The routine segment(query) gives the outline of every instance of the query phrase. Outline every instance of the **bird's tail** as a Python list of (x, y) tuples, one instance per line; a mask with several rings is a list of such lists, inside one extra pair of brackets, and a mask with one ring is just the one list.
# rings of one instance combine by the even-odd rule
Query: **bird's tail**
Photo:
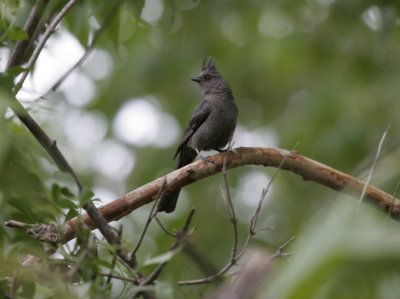
[(170, 213), (174, 211), (176, 206), (178, 197), (179, 197), (180, 191), (181, 190), (180, 188), (176, 190), (164, 195), (160, 200), (160, 201), (158, 204), (158, 210), (159, 212), (163, 212)]
[[(163, 212), (169, 213), (173, 212), (175, 209), (180, 192), (180, 188), (165, 194), (160, 200), (158, 204), (158, 211), (160, 212), (165, 211)], [(196, 151), (188, 147), (183, 147), (180, 153), (178, 162), (176, 166), (176, 170), (182, 167), (191, 163), (196, 157)]]

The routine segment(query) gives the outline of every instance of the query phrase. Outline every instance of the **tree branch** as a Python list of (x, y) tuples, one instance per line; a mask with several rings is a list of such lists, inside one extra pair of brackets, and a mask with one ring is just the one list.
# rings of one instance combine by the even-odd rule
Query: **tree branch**
[[(368, 186), (373, 174), (375, 167), (380, 155), (382, 149), (383, 143), (390, 128), (391, 124), (390, 121), (386, 129), (382, 135), (379, 143), (377, 151), (369, 172), (367, 179), (361, 194), (359, 200), (359, 204), (361, 204), (363, 200), (367, 186)], [(389, 215), (390, 213), (390, 208), (389, 210)]]
[(275, 260), (285, 255), (284, 249), (295, 239), (292, 237), (277, 249), (272, 255), (268, 255), (264, 250), (256, 248), (251, 248), (245, 255), (245, 260), (238, 268), (233, 279), (219, 287), (214, 294), (207, 296), (206, 299), (242, 299), (253, 298), (255, 293), (266, 278), (274, 264)]
[[(16, 98), (12, 98), (9, 103), (11, 108), (21, 121), (51, 157), (61, 171), (69, 173), (74, 179), (80, 191), (82, 186), (77, 176), (65, 158), (59, 150), (57, 146), (56, 141), (51, 139), (43, 130)], [(32, 42), (33, 34), (36, 30), (39, 22), (40, 16), (39, 14), (42, 13), (48, 1), (39, 1), (32, 11), (24, 25), (24, 29), (27, 30), (28, 39), (22, 42), (17, 43), (7, 63), (6, 71), (15, 66), (23, 63), (26, 54), (28, 50), (22, 48), (23, 44), (27, 47)], [(28, 69), (22, 77), (16, 87), (20, 84), (22, 85), (24, 78), (33, 66), (37, 58), (51, 34), (55, 29), (58, 24), (72, 6), (75, 4), (76, 0), (70, 0), (66, 6), (64, 7), (47, 28), (28, 63)]]
[[(9, 106), (54, 161), (60, 170), (68, 173), (74, 178), (80, 193), (82, 190), (82, 185), (78, 177), (61, 152), (56, 145), (56, 141), (51, 139), (33, 118), (29, 114), (20, 102), (14, 96), (9, 102)], [(108, 221), (100, 214), (92, 202), (90, 201), (83, 206), (95, 225), (100, 231), (109, 243), (116, 246), (117, 253), (120, 258), (132, 268), (136, 267), (136, 262), (128, 257), (127, 251), (122, 247), (120, 239), (108, 225)], [(28, 62), (27, 69), (22, 75), (20, 79), (14, 88), (16, 94), (18, 90), (21, 87), (29, 72), (34, 65), (39, 55), (48, 39), (69, 10), (73, 7), (77, 0), (69, 0), (55, 17), (46, 29)], [(27, 52), (21, 49), (10, 57), (12, 61), (8, 63), (7, 71), (9, 67), (23, 63), (24, 55), (18, 53)], [(32, 20), (36, 15), (32, 12), (24, 27), (32, 30), (38, 26)], [(109, 22), (110, 18), (114, 15), (122, 1), (119, 1), (112, 11), (107, 20)], [(29, 34), (28, 45), (32, 40), (32, 34)]]
[[(173, 252), (177, 250), (180, 245), (185, 243), (184, 240), (188, 237), (189, 233), (189, 228), (195, 212), (195, 208), (192, 208), (188, 216), (182, 229), (176, 232), (175, 235), (176, 240), (175, 241), (170, 248), (169, 252)], [(164, 268), (168, 263), (168, 261), (167, 261), (160, 263), (154, 271), (147, 276), (144, 280), (140, 282), (140, 285), (148, 285), (154, 283), (154, 282), (159, 276)]]
[(15, 113), (20, 120), (26, 127), (40, 144), (44, 150), (48, 153), (59, 169), (64, 172), (69, 173), (73, 178), (78, 187), (79, 191), (82, 189), (82, 185), (74, 171), (58, 148), (56, 141), (51, 139), (44, 131), (39, 125), (30, 115), (18, 100), (14, 98), (9, 103), (11, 108)]
[[(232, 153), (227, 154), (223, 153), (207, 158), (211, 163), (200, 160), (172, 172), (165, 177), (159, 178), (99, 208), (99, 210), (107, 221), (114, 221), (121, 218), (142, 206), (153, 201), (159, 190), (164, 184), (166, 178), (165, 190), (173, 190), (187, 185), (222, 171), (225, 157), (226, 155), (226, 169), (230, 169), (249, 164), (276, 167), (293, 172), (299, 175), (306, 181), (312, 181), (338, 191), (342, 191), (358, 198), (362, 192), (365, 185), (362, 181), (347, 174), (301, 155), (295, 151), (291, 151), (275, 148), (250, 148), (243, 147), (234, 149)], [(373, 186), (368, 185), (365, 192), (365, 200), (373, 204), (386, 212), (391, 211), (390, 216), (396, 220), (400, 220), (400, 201), (389, 194)], [(79, 219), (75, 218), (64, 224), (64, 241), (68, 241), (75, 237), (76, 228), (79, 223)], [(93, 228), (93, 224), (86, 214), (82, 219), (87, 226)]]
[(78, 61), (76, 61), (74, 65), (69, 69), (49, 88), (49, 90), (42, 95), (37, 99), (34, 102), (47, 96), (52, 92), (56, 91), (60, 86), (73, 72), (76, 69), (85, 61), (92, 52), (101, 36), (108, 27), (118, 10), (125, 0), (119, 0), (115, 2), (115, 3), (108, 14), (105, 18), (102, 25), (93, 35), (93, 37), (89, 45), (86, 47), (85, 52)]
[(27, 53), (30, 49), (35, 32), (36, 32), (44, 11), (49, 1), (50, 0), (39, 0), (32, 8), (27, 20), (24, 25), (24, 30), (27, 34), (28, 38), (27, 39), (18, 41), (15, 46), (11, 53), (6, 66), (6, 71), (13, 67), (20, 64), (25, 60)]
[(34, 51), (28, 62), (27, 67), (27, 71), (23, 72), (15, 87), (15, 95), (20, 88), (23, 84), (28, 74), (34, 65), (48, 39), (55, 30), (57, 26), (61, 21), (69, 10), (74, 6), (77, 0), (69, 0), (68, 2), (55, 17), (49, 25), (45, 31)]
[[(233, 232), (233, 243), (230, 258), (227, 264), (222, 268), (218, 271), (206, 277), (198, 279), (179, 281), (178, 284), (181, 285), (192, 285), (209, 283), (221, 278), (224, 275), (237, 263), (238, 259), (238, 235), (237, 220), (235, 210), (232, 201), (229, 189), (229, 186), (226, 169), (227, 156), (225, 156), (223, 164), (222, 172), (224, 180), (225, 188), (225, 193), (221, 186), (221, 192), (229, 215), (229, 219), (232, 224)], [(228, 154), (231, 152), (227, 152)]]

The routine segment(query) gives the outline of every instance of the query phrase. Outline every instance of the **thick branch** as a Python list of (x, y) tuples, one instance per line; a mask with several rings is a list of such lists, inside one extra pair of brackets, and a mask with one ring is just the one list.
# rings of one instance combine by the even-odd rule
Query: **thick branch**
[[(200, 160), (172, 172), (166, 176), (166, 183), (164, 182), (165, 177), (159, 178), (103, 206), (99, 209), (102, 215), (109, 221), (117, 220), (130, 213), (143, 205), (153, 201), (159, 190), (165, 184), (164, 188), (169, 191), (176, 189), (217, 173), (222, 171), (224, 163), (225, 154), (227, 155), (226, 162), (226, 169), (230, 169), (249, 164), (276, 167), (293, 172), (301, 176), (305, 180), (313, 181), (319, 184), (324, 185), (332, 189), (350, 194), (358, 198), (362, 192), (364, 187), (364, 183), (356, 178), (299, 154), (298, 152), (285, 150), (276, 148), (248, 148), (242, 147), (233, 150), (233, 152), (223, 153), (210, 157), (206, 161)], [(374, 204), (386, 212), (390, 210), (390, 216), (397, 220), (400, 220), (400, 201), (389, 194), (373, 186), (367, 186), (365, 194), (365, 200)], [(65, 241), (70, 240), (75, 237), (75, 231), (78, 224), (79, 220), (75, 218), (69, 221), (64, 225)], [(84, 216), (83, 221), (90, 227), (94, 227), (89, 217)]]

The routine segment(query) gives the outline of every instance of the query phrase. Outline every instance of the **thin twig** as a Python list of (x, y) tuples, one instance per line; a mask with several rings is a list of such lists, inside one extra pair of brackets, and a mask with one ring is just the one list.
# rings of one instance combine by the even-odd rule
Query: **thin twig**
[[(190, 224), (192, 220), (195, 210), (193, 207), (188, 216), (182, 229), (175, 234), (176, 239), (174, 243), (170, 248), (169, 252), (175, 252), (184, 239), (187, 237)], [(154, 283), (154, 282), (159, 276), (164, 268), (168, 263), (168, 261), (159, 264), (154, 271), (150, 273), (147, 277), (142, 276), (140, 277), (138, 285), (143, 286), (150, 285)], [(141, 296), (147, 299), (155, 298), (154, 292), (150, 291), (146, 291), (140, 290), (142, 291), (136, 291), (132, 294), (131, 298), (137, 298)]]
[(6, 66), (5, 71), (9, 70), (13, 67), (21, 63), (26, 57), (33, 40), (35, 32), (39, 31), (38, 26), (43, 13), (49, 1), (50, 0), (38, 0), (32, 8), (27, 20), (24, 25), (24, 30), (28, 37), (27, 39), (18, 41), (15, 46), (11, 53)]
[(238, 235), (237, 220), (234, 207), (232, 202), (226, 169), (226, 162), (227, 160), (225, 155), (222, 171), (223, 176), (224, 180), (225, 192), (227, 193), (222, 193), (224, 199), (227, 204), (231, 223), (232, 223), (233, 233), (233, 243), (231, 253), (230, 262), (233, 266), (236, 262), (236, 257), (238, 245)]
[(131, 258), (135, 257), (137, 252), (139, 249), (141, 245), (148, 228), (149, 227), (151, 222), (157, 214), (157, 205), (165, 188), (166, 182), (166, 178), (158, 193), (156, 196), (156, 198), (148, 216), (143, 230), (135, 247), (131, 254)]
[(233, 264), (230, 262), (229, 262), (221, 269), (216, 273), (213, 275), (203, 278), (199, 279), (189, 280), (180, 281), (179, 280), (178, 285), (196, 285), (209, 283), (221, 278), (234, 264)]
[(19, 221), (13, 220), (9, 220), (4, 223), (5, 226), (14, 228), (25, 229), (29, 228), (33, 226), (33, 224), (24, 223)]
[[(267, 185), (262, 191), (260, 198), (258, 202), (257, 207), (254, 212), (251, 219), (249, 229), (249, 234), (250, 236), (256, 234), (256, 226), (261, 209), (266, 196), (273, 182), (282, 168), (283, 164), (284, 164), (288, 157), (289, 156), (285, 156), (282, 160), (278, 166), (275, 170), (272, 176)], [(298, 144), (297, 142), (292, 149), (292, 153), (297, 148)]]
[(291, 243), (295, 240), (295, 237), (293, 236), (285, 242), (280, 246), (278, 248), (275, 252), (275, 253), (270, 256), (269, 255), (269, 260), (273, 260), (284, 255), (284, 254), (283, 250)]
[(227, 273), (227, 276), (235, 276), (234, 279), (230, 279), (213, 291), (206, 297), (209, 299), (254, 298), (260, 289), (260, 287), (266, 280), (270, 274), (276, 259), (288, 255), (283, 249), (293, 240), (291, 239), (282, 245), (272, 254), (268, 254), (263, 249), (252, 248), (246, 252), (245, 260), (241, 264), (235, 271)]
[[(174, 252), (178, 249), (182, 242), (188, 235), (189, 228), (193, 218), (195, 212), (195, 208), (192, 208), (188, 216), (182, 229), (176, 232), (175, 237), (176, 235), (176, 239), (172, 246), (171, 246), (169, 251)], [(165, 262), (160, 263), (153, 272), (148, 275), (144, 280), (140, 282), (140, 285), (148, 285), (153, 283), (159, 276), (166, 265), (167, 265), (169, 261), (165, 261)]]
[[(230, 219), (233, 225), (234, 235), (234, 240), (231, 252), (231, 256), (229, 262), (219, 271), (215, 274), (205, 278), (193, 280), (181, 281), (180, 280), (179, 285), (191, 285), (208, 283), (213, 281), (219, 278), (227, 273), (236, 263), (243, 255), (247, 248), (249, 244), (251, 239), (256, 233), (255, 229), (258, 217), (264, 200), (273, 182), (284, 163), (287, 157), (284, 158), (278, 166), (273, 175), (269, 181), (266, 188), (263, 189), (256, 209), (251, 219), (249, 227), (249, 232), (244, 244), (239, 253), (237, 253), (238, 247), (238, 240), (237, 221), (234, 209), (229, 190), (229, 186), (226, 171), (226, 156), (223, 163), (222, 171), (224, 178), (226, 194), (224, 197), (224, 201), (226, 204), (230, 217)], [(293, 148), (294, 150), (297, 145)]]
[[(251, 218), (249, 227), (248, 234), (244, 243), (241, 250), (238, 255), (238, 258), (241, 258), (247, 249), (253, 236), (257, 233), (256, 227), (259, 215), (264, 201), (269, 190), (272, 185), (273, 182), (282, 168), (283, 165), (287, 159), (287, 156), (282, 159), (282, 160), (278, 166), (275, 170), (266, 187), (262, 189), (261, 195), (256, 208), (253, 213), (252, 217)], [(293, 152), (299, 144), (297, 142), (294, 147), (293, 147), (291, 151)], [(264, 228), (260, 230), (269, 230)]]
[(114, 16), (118, 9), (122, 4), (126, 0), (118, 0), (111, 9), (109, 13), (106, 17), (102, 25), (94, 34), (90, 44), (86, 47), (85, 52), (77, 62), (71, 67), (43, 94), (40, 97), (33, 101), (33, 103), (41, 99), (45, 98), (52, 92), (56, 91), (63, 82), (72, 74), (74, 70), (82, 64), (92, 52), (101, 36), (111, 22)]
[(99, 275), (106, 277), (108, 278), (106, 279), (112, 278), (124, 281), (130, 282), (136, 284), (137, 284), (137, 280), (132, 278), (126, 277), (116, 274), (110, 272), (108, 273), (100, 272)]
[(389, 130), (391, 126), (391, 122), (389, 122), (387, 127), (381, 137), (376, 154), (373, 162), (371, 167), (366, 181), (364, 185), (364, 187), (360, 196), (359, 201), (358, 203), (361, 204), (365, 195), (367, 188), (371, 180), (373, 172), (375, 168), (377, 161), (379, 158), (381, 151), (383, 143)]
[(36, 62), (44, 46), (49, 38), (55, 31), (58, 25), (65, 16), (69, 10), (73, 7), (78, 0), (69, 0), (68, 2), (54, 18), (49, 25), (46, 30), (43, 34), (40, 40), (32, 54), (31, 58), (30, 58), (26, 67), (27, 69), (21, 76), (14, 88), (14, 94), (16, 94), (22, 86), (31, 69), (32, 69)]
[(190, 240), (184, 239), (183, 250), (184, 254), (190, 258), (204, 274), (204, 276), (208, 276), (212, 275), (218, 271), (218, 270), (215, 266), (209, 259), (207, 255), (202, 253), (194, 246)]
[(71, 268), (66, 274), (66, 276), (68, 279), (72, 279), (78, 271), (80, 268), (82, 263), (85, 259), (89, 258), (90, 251), (92, 250), (95, 238), (93, 234), (90, 234), (88, 238), (87, 243), (81, 254), (75, 263)]
[(175, 237), (175, 235), (169, 231), (168, 230), (162, 223), (160, 219), (157, 217), (155, 217), (155, 219), (158, 224), (163, 231), (168, 235), (172, 237)]
[(224, 160), (222, 169), (222, 173), (224, 178), (225, 191), (226, 193), (222, 192), (223, 197), (226, 204), (230, 219), (233, 229), (233, 243), (230, 258), (228, 263), (221, 269), (216, 273), (207, 277), (199, 279), (182, 281), (177, 282), (180, 285), (192, 285), (209, 283), (218, 279), (224, 275), (230, 269), (235, 265), (238, 259), (237, 257), (238, 245), (238, 235), (237, 220), (229, 189), (229, 181), (228, 183), (226, 168), (227, 155), (226, 153)]
[(42, 50), (48, 39), (54, 32), (56, 28), (61, 21), (65, 16), (70, 9), (74, 6), (77, 0), (69, 0), (68, 2), (55, 17), (49, 25), (35, 48), (26, 66), (27, 70), (23, 72), (14, 89), (14, 94), (16, 94), (22, 86), (30, 71), (33, 67)]
[[(117, 261), (117, 251), (113, 250), (111, 252), (112, 258), (110, 270), (111, 269), (114, 269), (115, 266)], [(120, 226), (118, 232), (118, 238), (121, 239), (122, 234), (123, 226)], [(107, 283), (110, 283), (112, 277), (110, 276), (107, 279)], [(111, 275), (111, 270), (110, 271), (110, 275)]]

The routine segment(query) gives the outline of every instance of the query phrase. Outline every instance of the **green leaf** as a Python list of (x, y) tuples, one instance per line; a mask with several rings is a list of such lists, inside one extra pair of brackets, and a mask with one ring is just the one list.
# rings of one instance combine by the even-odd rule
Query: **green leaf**
[(65, 221), (67, 221), (73, 218), (78, 216), (78, 213), (76, 209), (72, 208), (67, 212), (66, 218), (65, 216)]
[(23, 72), (27, 70), (28, 69), (20, 66), (15, 66), (7, 70), (7, 73), (12, 76), (12, 78), (16, 77), (18, 75)]
[(73, 195), (71, 191), (66, 187), (61, 187), (57, 184), (53, 184), (51, 192), (53, 201), (59, 208), (63, 208), (72, 209), (77, 208), (76, 204), (75, 203), (72, 199), (73, 199)]
[(81, 206), (83, 206), (90, 202), (94, 195), (94, 194), (89, 188), (85, 187), (82, 190), (81, 194), (79, 196), (79, 202)]
[[(14, 81), (13, 83), (14, 77), (14, 76), (12, 73), (8, 72), (7, 73), (3, 72), (1, 73), (0, 71), (0, 90), (5, 93), (10, 93), (12, 89), (14, 86)], [(9, 70), (12, 71), (12, 69)]]
[(51, 188), (51, 193), (53, 200), (57, 202), (59, 200), (60, 188), (58, 184), (53, 184)]
[(27, 298), (32, 298), (35, 292), (36, 286), (34, 280), (32, 280), (28, 275), (21, 280), (19, 280), (22, 286), (22, 291), (21, 296)]
[(27, 34), (22, 28), (14, 27), (6, 32), (7, 37), (11, 40), (13, 41), (17, 41), (27, 39)]
[(49, 183), (59, 185), (59, 189), (60, 195), (62, 195), (68, 198), (72, 198), (78, 194), (78, 190), (75, 182), (71, 175), (65, 172), (57, 171), (53, 174), (53, 175), (49, 181)]
[(65, 187), (62, 187), (60, 191), (61, 191), (61, 193), (67, 197), (72, 198), (70, 197), (74, 197), (74, 195), (69, 188)]

